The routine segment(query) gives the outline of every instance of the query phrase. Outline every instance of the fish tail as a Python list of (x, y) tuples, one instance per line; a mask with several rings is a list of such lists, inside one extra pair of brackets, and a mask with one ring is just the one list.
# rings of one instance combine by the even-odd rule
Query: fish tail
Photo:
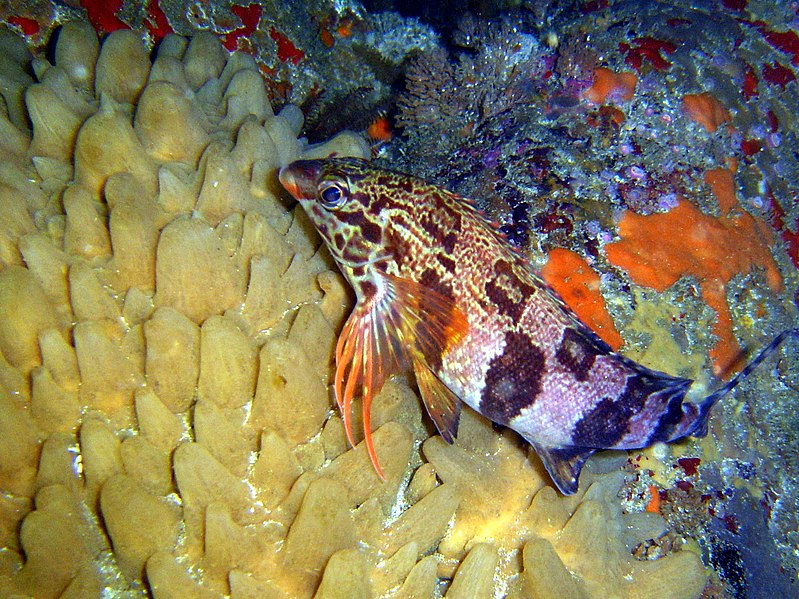
[(687, 434), (702, 437), (707, 434), (709, 412), (714, 405), (734, 389), (754, 371), (759, 365), (779, 348), (789, 338), (799, 338), (799, 328), (784, 330), (779, 334), (764, 348), (731, 380), (708, 395), (695, 405), (698, 411), (693, 429)]

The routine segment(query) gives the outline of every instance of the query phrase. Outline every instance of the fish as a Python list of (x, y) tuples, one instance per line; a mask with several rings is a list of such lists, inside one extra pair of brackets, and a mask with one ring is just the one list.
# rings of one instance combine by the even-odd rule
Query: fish
[(698, 402), (685, 399), (693, 380), (650, 369), (618, 353), (589, 328), (541, 277), (524, 257), (470, 201), (412, 175), (379, 168), (362, 159), (335, 157), (291, 162), (279, 171), (279, 181), (305, 210), (355, 294), (356, 303), (339, 336), (335, 351), (334, 394), (350, 444), (354, 447), (351, 410), (354, 398), (361, 396), (365, 446), (377, 475), (384, 478), (371, 435), (370, 404), (389, 376), (412, 369), (424, 405), (440, 436), (449, 444), (456, 438), (462, 402), (499, 425), (513, 429), (531, 445), (559, 490), (567, 495), (577, 492), (580, 472), (587, 459), (600, 449), (630, 450), (707, 433), (709, 410), (787, 338), (799, 336), (799, 329), (784, 331), (728, 383)]

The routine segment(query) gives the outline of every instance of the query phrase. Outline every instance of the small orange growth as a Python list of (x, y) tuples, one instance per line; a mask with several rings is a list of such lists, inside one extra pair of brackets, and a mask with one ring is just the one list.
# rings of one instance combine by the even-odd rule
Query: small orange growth
[(594, 80), (590, 88), (583, 92), (583, 97), (596, 104), (603, 104), (609, 99), (627, 101), (631, 100), (634, 94), (637, 84), (637, 76), (632, 72), (622, 72), (618, 74), (607, 68), (601, 67), (594, 70)]
[(587, 122), (591, 127), (606, 127), (611, 126), (617, 129), (625, 122), (626, 118), (625, 114), (616, 107), (607, 105), (602, 105), (595, 116), (591, 115), (588, 117)]
[(619, 127), (625, 122), (626, 118), (623, 112), (616, 107), (608, 106), (602, 106), (599, 110), (600, 118)]
[(374, 141), (389, 141), (393, 136), (391, 125), (388, 118), (384, 116), (379, 116), (371, 123), (367, 129), (367, 134), (370, 139)]
[(548, 261), (542, 270), (542, 276), (547, 283), (560, 294), (563, 299), (587, 325), (616, 351), (622, 346), (623, 340), (617, 330), (608, 312), (599, 289), (600, 277), (581, 256), (567, 249), (555, 248), (549, 254)]
[(691, 119), (702, 126), (709, 132), (715, 132), (721, 124), (728, 122), (731, 118), (729, 111), (713, 96), (707, 92), (699, 94), (688, 94), (683, 97), (683, 110)]
[(349, 37), (352, 33), (352, 28), (353, 24), (351, 20), (347, 19), (343, 19), (340, 23), (337, 29), (337, 34), (343, 38)]
[(320, 40), (325, 46), (329, 48), (333, 46), (335, 42), (335, 40), (333, 36), (329, 30), (323, 27), (320, 31)]
[(732, 331), (732, 320), (726, 296), (726, 286), (735, 275), (749, 273), (756, 266), (764, 269), (769, 287), (775, 291), (781, 288), (782, 280), (776, 264), (769, 250), (773, 238), (767, 224), (744, 211), (732, 215), (731, 210), (738, 206), (732, 172), (714, 168), (705, 175), (717, 199), (723, 215), (716, 217), (704, 214), (688, 201), (680, 199), (677, 206), (667, 213), (642, 216), (626, 211), (619, 224), (620, 241), (605, 245), (607, 260), (627, 271), (633, 282), (662, 292), (684, 275), (698, 279), (703, 300), (718, 314), (712, 331), (719, 339), (710, 353), (716, 376), (728, 375), (741, 358), (741, 349)]
[(736, 186), (734, 178), (734, 171), (726, 168), (717, 168), (706, 171), (704, 178), (705, 182), (709, 185), (718, 203), (722, 215), (725, 216), (732, 210), (738, 206), (736, 194)]
[(650, 498), (645, 508), (645, 512), (656, 513), (660, 513), (661, 503), (660, 495), (658, 487), (655, 485), (649, 485), (648, 488)]

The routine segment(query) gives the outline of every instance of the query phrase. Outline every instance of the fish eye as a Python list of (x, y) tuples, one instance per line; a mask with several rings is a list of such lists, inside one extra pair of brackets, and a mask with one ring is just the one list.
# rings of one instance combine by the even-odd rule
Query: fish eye
[(323, 207), (329, 210), (335, 210), (341, 207), (349, 198), (349, 190), (347, 185), (344, 181), (338, 180), (328, 180), (320, 183), (318, 187), (318, 197)]

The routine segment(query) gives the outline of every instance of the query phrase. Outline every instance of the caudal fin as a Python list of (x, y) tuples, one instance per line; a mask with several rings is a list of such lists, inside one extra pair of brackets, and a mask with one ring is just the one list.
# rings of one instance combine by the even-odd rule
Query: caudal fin
[(695, 428), (687, 434), (702, 437), (707, 434), (707, 426), (708, 415), (712, 407), (721, 399), (734, 389), (756, 369), (760, 364), (780, 347), (787, 339), (792, 337), (799, 338), (799, 328), (785, 330), (777, 335), (770, 344), (761, 350), (757, 356), (753, 359), (732, 379), (727, 383), (714, 391), (697, 404), (698, 412)]

